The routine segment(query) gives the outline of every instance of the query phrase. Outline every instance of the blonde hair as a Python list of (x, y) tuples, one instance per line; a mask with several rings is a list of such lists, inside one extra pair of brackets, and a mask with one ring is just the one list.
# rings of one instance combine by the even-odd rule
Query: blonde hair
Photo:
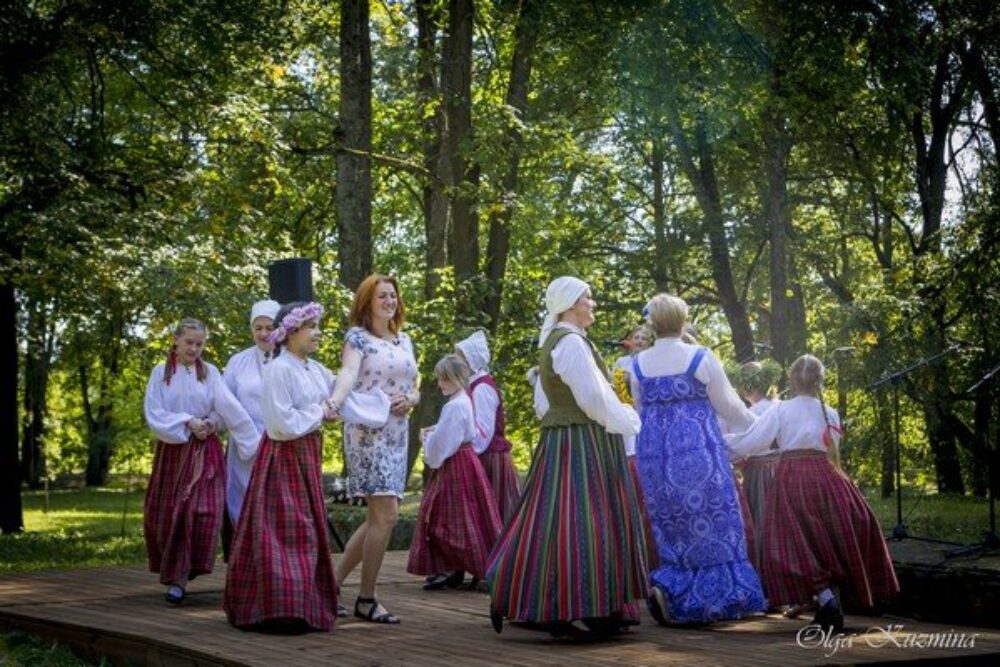
[(777, 396), (776, 386), (781, 376), (781, 366), (772, 360), (768, 359), (762, 362), (752, 361), (741, 364), (736, 374), (735, 383), (739, 391), (745, 394), (757, 393), (773, 400)]
[(813, 355), (805, 354), (795, 360), (789, 369), (789, 378), (791, 389), (793, 395), (808, 395), (821, 398), (825, 373), (825, 369), (821, 361)]
[(839, 468), (840, 464), (839, 448), (831, 433), (831, 426), (822, 392), (825, 375), (825, 367), (819, 359), (809, 354), (804, 354), (794, 361), (789, 370), (789, 379), (791, 391), (794, 396), (811, 396), (819, 400), (826, 428), (824, 435), (824, 443), (828, 448), (828, 454), (835, 465)]
[(682, 334), (688, 315), (688, 306), (683, 299), (669, 294), (662, 293), (653, 297), (647, 305), (649, 321), (654, 332), (657, 337), (678, 336)]
[[(176, 371), (177, 360), (176, 347), (176, 339), (183, 335), (184, 331), (190, 329), (204, 334), (207, 340), (209, 333), (207, 326), (201, 321), (195, 318), (187, 317), (180, 320), (175, 326), (172, 331), (174, 340), (169, 350), (164, 370), (164, 381), (168, 386), (172, 378)], [(200, 357), (195, 362), (196, 377), (199, 382), (204, 382), (207, 377), (207, 369)]]
[(438, 361), (434, 368), (434, 373), (437, 378), (448, 381), (463, 389), (467, 389), (471, 375), (471, 369), (464, 359), (456, 354), (452, 353), (446, 355)]

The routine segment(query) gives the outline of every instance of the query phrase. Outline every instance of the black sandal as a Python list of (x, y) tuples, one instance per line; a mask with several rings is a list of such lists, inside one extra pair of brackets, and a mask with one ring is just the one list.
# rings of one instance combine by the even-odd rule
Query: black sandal
[[(379, 609), (380, 605), (376, 598), (366, 598), (358, 597), (355, 604), (354, 613), (355, 617), (360, 618), (369, 622), (384, 624), (399, 624), (400, 620), (392, 614), (383, 608), (383, 613), (376, 615), (377, 610)], [(369, 604), (370, 606), (367, 613), (363, 613), (358, 609), (359, 604)]]
[(427, 579), (425, 584), (423, 585), (423, 589), (428, 591), (435, 590), (440, 590), (446, 588), (449, 584), (453, 575), (443, 573), (439, 573)]

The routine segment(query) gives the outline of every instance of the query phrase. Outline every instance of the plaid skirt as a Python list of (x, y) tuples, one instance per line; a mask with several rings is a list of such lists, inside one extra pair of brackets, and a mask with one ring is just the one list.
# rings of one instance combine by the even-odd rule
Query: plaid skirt
[(246, 496), (235, 530), (226, 581), (223, 604), (229, 622), (236, 627), (250, 628), (263, 622), (278, 619), (299, 619), (315, 630), (330, 631), (336, 615), (337, 589), (327, 527), (327, 518), (321, 483), (322, 443), (320, 434), (314, 433), (292, 441), (273, 441), (265, 433), (258, 451)]
[(899, 588), (887, 546), (877, 519), (862, 494), (852, 482), (830, 462), (825, 452), (793, 450), (782, 454), (766, 504), (764, 533), (768, 536), (764, 545), (763, 578), (771, 605), (808, 603), (816, 593), (832, 586), (839, 586), (846, 597), (862, 607), (871, 607), (898, 592)]
[(168, 586), (213, 571), (224, 508), (225, 478), (225, 462), (221, 443), (213, 434), (203, 441), (192, 438), (186, 445), (157, 442), (152, 471), (144, 500), (144, 534), (150, 571), (159, 574), (161, 583)]
[(502, 526), (490, 485), (479, 459), (470, 445), (465, 444), (432, 473), (425, 489), (418, 515), (417, 523), (409, 551), (407, 571), (413, 574), (428, 575), (457, 570), (464, 570), (481, 579), (485, 575), (488, 556), (499, 535)]
[(762, 565), (764, 536), (764, 519), (767, 493), (773, 481), (780, 455), (776, 452), (768, 455), (748, 458), (741, 466), (743, 480), (742, 487), (752, 519), (754, 533), (752, 542), (748, 540), (748, 554), (759, 571)]
[(734, 478), (734, 484), (738, 495), (743, 523), (746, 546), (747, 557), (759, 572), (759, 563), (753, 559), (757, 549), (755, 524), (752, 515), (750, 503), (744, 489), (743, 484)]
[(478, 456), (491, 487), (502, 524), (506, 523), (516, 511), (520, 497), (520, 482), (509, 450), (499, 451), (489, 449)]

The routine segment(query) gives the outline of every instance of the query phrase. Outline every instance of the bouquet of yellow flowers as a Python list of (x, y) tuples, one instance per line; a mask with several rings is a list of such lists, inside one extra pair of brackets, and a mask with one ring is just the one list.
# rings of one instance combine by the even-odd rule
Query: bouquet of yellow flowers
[(628, 376), (623, 368), (615, 368), (613, 375), (613, 381), (612, 386), (620, 401), (627, 405), (632, 405), (632, 400)]

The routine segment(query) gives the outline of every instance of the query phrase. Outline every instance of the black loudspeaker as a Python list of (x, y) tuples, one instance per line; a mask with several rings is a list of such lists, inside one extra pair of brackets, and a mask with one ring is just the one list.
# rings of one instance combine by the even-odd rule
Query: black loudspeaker
[(310, 302), (314, 300), (314, 295), (312, 277), (312, 261), (307, 258), (291, 258), (274, 262), (268, 265), (269, 279), (269, 294), (270, 298), (282, 304), (298, 301)]

